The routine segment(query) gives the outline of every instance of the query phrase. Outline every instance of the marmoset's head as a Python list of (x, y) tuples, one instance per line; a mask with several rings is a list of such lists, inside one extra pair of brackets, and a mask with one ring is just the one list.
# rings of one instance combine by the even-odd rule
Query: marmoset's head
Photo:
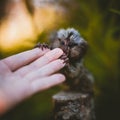
[(75, 29), (71, 28), (72, 29), (66, 29), (68, 30), (62, 29), (61, 29), (52, 37), (50, 45), (52, 49), (55, 48), (61, 48), (71, 61), (72, 60), (77, 60), (82, 58), (86, 52), (88, 44), (87, 43), (80, 35)]

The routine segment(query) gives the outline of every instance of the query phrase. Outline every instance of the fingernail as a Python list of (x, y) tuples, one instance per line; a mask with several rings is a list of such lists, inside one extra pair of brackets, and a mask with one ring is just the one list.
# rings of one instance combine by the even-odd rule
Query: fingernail
[(60, 76), (63, 78), (60, 80), (61, 83), (65, 81), (66, 79), (64, 75)]
[(52, 49), (56, 51), (54, 52), (58, 51), (56, 52), (62, 55), (63, 53), (62, 49), (58, 48), (54, 48), (56, 49)]

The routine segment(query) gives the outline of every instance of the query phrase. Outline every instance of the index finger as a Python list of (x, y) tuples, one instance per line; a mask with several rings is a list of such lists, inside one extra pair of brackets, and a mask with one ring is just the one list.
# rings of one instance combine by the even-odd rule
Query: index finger
[(39, 48), (35, 48), (35, 49), (30, 50), (14, 55), (9, 57), (2, 60), (10, 69), (12, 71), (14, 71), (19, 68), (28, 64), (42, 56), (47, 52), (51, 50), (47, 49), (45, 49), (43, 50)]

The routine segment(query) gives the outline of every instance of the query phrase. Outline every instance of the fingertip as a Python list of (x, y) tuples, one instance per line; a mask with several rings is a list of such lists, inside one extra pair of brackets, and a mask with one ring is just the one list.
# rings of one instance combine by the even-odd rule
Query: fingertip
[(65, 77), (63, 74), (56, 74), (55, 78), (56, 77), (57, 77), (56, 81), (57, 79), (59, 83), (60, 83), (64, 82), (66, 78)]
[(62, 55), (63, 54), (63, 50), (60, 48), (57, 48), (53, 49), (53, 50)]
[(44, 60), (46, 60), (50, 62), (59, 58), (63, 53), (62, 49), (58, 48), (56, 48), (48, 52), (44, 55)]

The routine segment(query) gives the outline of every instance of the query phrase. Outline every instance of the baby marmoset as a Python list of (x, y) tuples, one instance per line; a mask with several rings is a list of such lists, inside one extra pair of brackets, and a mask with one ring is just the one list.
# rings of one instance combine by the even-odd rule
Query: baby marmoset
[(65, 54), (68, 58), (68, 66), (67, 64), (65, 68), (63, 68), (62, 73), (66, 76), (66, 80), (65, 84), (66, 84), (68, 89), (74, 91), (78, 91), (84, 93), (93, 93), (93, 78), (92, 76), (84, 66), (83, 63), (83, 58), (87, 50), (87, 46), (88, 46), (87, 42), (83, 39), (79, 33), (79, 32), (72, 28), (70, 29), (61, 29), (53, 35), (52, 36), (50, 40), (50, 48), (52, 49), (57, 48), (61, 48), (64, 52)]

